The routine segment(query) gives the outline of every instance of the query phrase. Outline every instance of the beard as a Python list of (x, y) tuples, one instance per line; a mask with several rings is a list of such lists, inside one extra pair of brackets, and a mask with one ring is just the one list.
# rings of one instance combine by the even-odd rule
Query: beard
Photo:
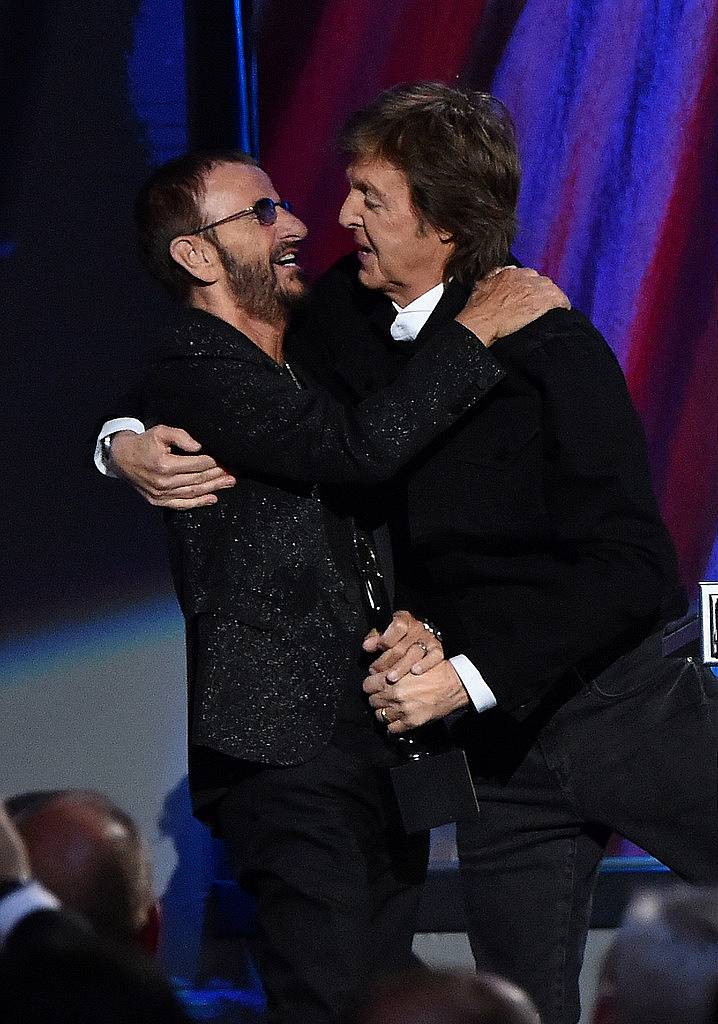
[(273, 262), (284, 254), (286, 247), (278, 246), (272, 251), (269, 263), (262, 259), (241, 261), (215, 239), (214, 243), (222, 266), (227, 276), (227, 282), (233, 297), (241, 308), (249, 315), (270, 324), (285, 323), (304, 301), (306, 294), (306, 287), (304, 278), (297, 269), (293, 288), (282, 285), (278, 279)]

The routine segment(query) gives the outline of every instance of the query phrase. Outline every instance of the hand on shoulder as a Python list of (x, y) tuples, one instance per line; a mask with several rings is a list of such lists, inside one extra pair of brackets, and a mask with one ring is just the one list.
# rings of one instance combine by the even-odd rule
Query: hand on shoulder
[(571, 309), (571, 304), (567, 297), (553, 281), (530, 268), (506, 267), (491, 272), (476, 284), (464, 308), (456, 319), (478, 336), (485, 346), (490, 347), (497, 339), (513, 333), (537, 319), (552, 309)]

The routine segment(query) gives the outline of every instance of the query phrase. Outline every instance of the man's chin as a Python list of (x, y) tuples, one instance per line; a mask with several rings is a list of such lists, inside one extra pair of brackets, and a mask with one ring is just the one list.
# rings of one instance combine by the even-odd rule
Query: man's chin
[(365, 287), (372, 290), (382, 290), (383, 283), (375, 273), (373, 273), (371, 268), (368, 268), (360, 264), (358, 272), (358, 281)]
[(285, 310), (289, 314), (294, 314), (305, 304), (308, 294), (308, 287), (305, 278), (298, 272), (296, 278), (292, 281), (290, 285), (284, 287), (278, 293), (279, 300)]

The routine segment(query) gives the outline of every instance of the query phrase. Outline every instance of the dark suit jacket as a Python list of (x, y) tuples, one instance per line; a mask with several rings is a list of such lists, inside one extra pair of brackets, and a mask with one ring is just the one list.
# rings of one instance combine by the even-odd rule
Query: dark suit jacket
[(0, 1020), (5, 1024), (174, 1024), (185, 1024), (188, 1020), (165, 978), (140, 950), (125, 950), (99, 939), (91, 930), (69, 915), (54, 911), (39, 911), (25, 917), (10, 934), (0, 952)]
[[(685, 600), (677, 582), (674, 553), (653, 495), (643, 434), (617, 361), (601, 336), (578, 311), (554, 310), (490, 349), (507, 374), (490, 395), (409, 464), (393, 494), (392, 527), (396, 559), (397, 601), (432, 618), (444, 631), (448, 655), (464, 653), (476, 664), (504, 709), (522, 718), (574, 668), (590, 677), (662, 623), (683, 613)], [(468, 293), (452, 282), (415, 344), (394, 342), (387, 333), (389, 301), (358, 284), (354, 258), (344, 258), (316, 284), (304, 321), (295, 332), (289, 349), (311, 363), (313, 371), (347, 400), (368, 395), (394, 376), (442, 322), (454, 316)]]
[(191, 742), (235, 758), (270, 764), (293, 764), (308, 759), (329, 740), (338, 703), (363, 633), (355, 568), (345, 549), (331, 541), (343, 523), (313, 483), (369, 482), (392, 477), (401, 464), (455, 422), (500, 379), (503, 373), (485, 348), (455, 322), (432, 338), (393, 387), (357, 408), (346, 408), (320, 390), (298, 389), (287, 372), (227, 323), (200, 311), (181, 312), (168, 335), (164, 356), (146, 382), (144, 421), (180, 423), (238, 478), (237, 487), (222, 493), (216, 506), (168, 514), (172, 570), (190, 634)]

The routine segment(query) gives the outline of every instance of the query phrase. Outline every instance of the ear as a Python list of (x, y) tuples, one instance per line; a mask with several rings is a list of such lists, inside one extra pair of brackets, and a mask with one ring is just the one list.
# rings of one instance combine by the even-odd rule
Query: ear
[(152, 957), (156, 956), (158, 952), (160, 943), (162, 919), (159, 903), (155, 900), (148, 911), (147, 918), (140, 931), (138, 937), (140, 946)]
[(169, 249), (170, 255), (175, 262), (193, 277), (206, 284), (211, 284), (216, 282), (219, 276), (219, 268), (216, 251), (210, 244), (196, 236), (189, 235), (176, 237), (170, 242)]

